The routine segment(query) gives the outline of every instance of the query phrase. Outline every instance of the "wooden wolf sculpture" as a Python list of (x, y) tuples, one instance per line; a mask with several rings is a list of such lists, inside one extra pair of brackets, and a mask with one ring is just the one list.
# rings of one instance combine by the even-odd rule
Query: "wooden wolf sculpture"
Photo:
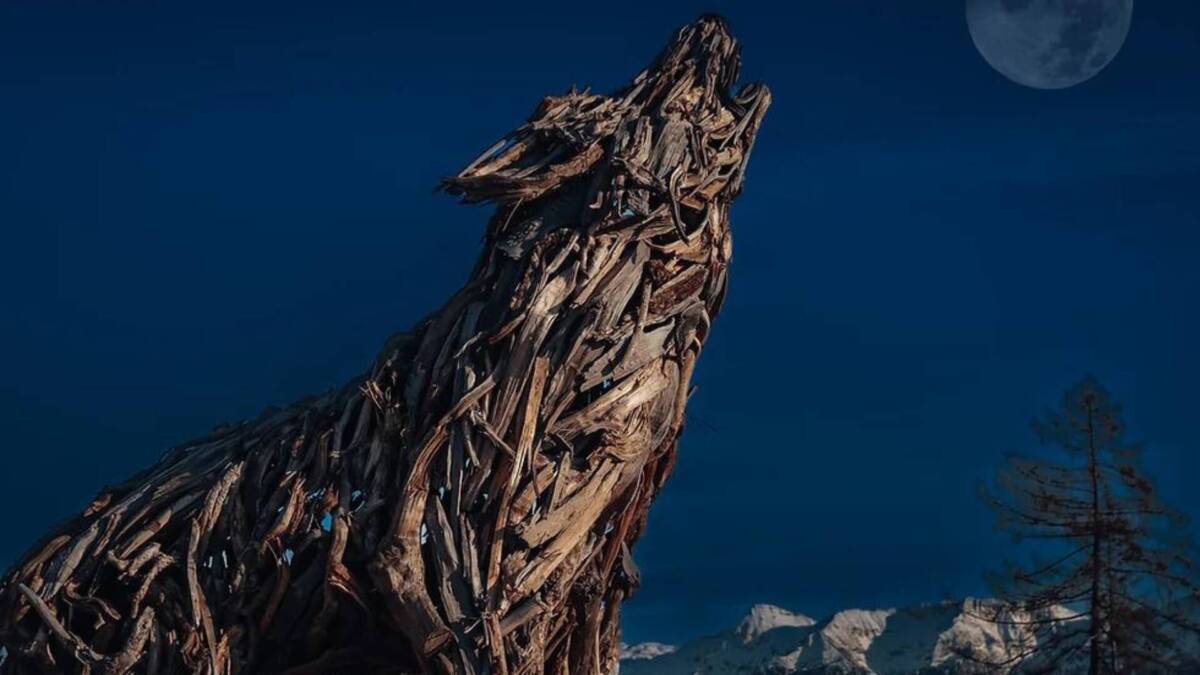
[(721, 18), (704, 17), (680, 30), (654, 63), (625, 88), (609, 96), (575, 92), (546, 98), (527, 121), (442, 186), (467, 201), (495, 203), (482, 254), (466, 286), (410, 332), (392, 337), (368, 373), (335, 392), (228, 427), (168, 452), (157, 464), (124, 484), (103, 490), (82, 513), (53, 530), (8, 572), (0, 588), (0, 642), (8, 652), (0, 673), (464, 673), (603, 674), (616, 670), (621, 603), (638, 584), (630, 548), (644, 528), (649, 506), (672, 469), (695, 360), (725, 293), (731, 245), (728, 215), (770, 95), (757, 84), (730, 91), (739, 73), (740, 51)]

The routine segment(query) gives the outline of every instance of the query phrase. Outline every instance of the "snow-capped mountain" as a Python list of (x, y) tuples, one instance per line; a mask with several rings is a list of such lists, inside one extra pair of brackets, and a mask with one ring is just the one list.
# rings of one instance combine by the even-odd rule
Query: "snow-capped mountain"
[(757, 604), (752, 607), (747, 615), (740, 623), (735, 631), (743, 643), (747, 644), (755, 640), (762, 634), (779, 627), (806, 627), (816, 625), (816, 620), (802, 614), (798, 614), (770, 604)]
[[(700, 638), (668, 651), (656, 645), (657, 656), (623, 659), (621, 675), (723, 675), (739, 673), (750, 675), (964, 675), (1007, 670), (985, 669), (980, 663), (1014, 662), (1037, 645), (1029, 628), (1023, 624), (1036, 617), (1008, 615), (999, 623), (982, 618), (991, 615), (992, 601), (970, 599), (895, 609), (845, 610), (819, 622), (803, 615), (768, 605), (756, 605), (736, 628), (711, 636)], [(643, 653), (635, 646), (628, 649), (628, 654)]]
[(656, 658), (673, 652), (677, 649), (674, 645), (669, 645), (657, 642), (646, 642), (633, 645), (621, 644), (620, 658), (622, 661), (631, 660), (644, 660)]

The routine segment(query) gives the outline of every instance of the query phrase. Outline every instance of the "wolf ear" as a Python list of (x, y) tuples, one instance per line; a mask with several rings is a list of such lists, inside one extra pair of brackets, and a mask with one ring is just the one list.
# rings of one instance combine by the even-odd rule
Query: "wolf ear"
[(473, 161), (457, 175), (442, 179), (441, 186), (448, 193), (461, 196), (465, 203), (493, 202), (501, 205), (532, 201), (554, 190), (564, 183), (589, 171), (604, 155), (603, 140), (614, 133), (622, 117), (622, 111), (614, 99), (585, 92), (571, 92), (565, 95), (545, 97), (527, 123), (507, 135)]

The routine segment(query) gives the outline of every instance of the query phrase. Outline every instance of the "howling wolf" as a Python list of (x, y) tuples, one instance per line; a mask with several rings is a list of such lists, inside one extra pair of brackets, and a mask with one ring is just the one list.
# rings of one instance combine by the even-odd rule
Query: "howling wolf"
[(0, 673), (204, 673), (527, 673), (599, 675), (616, 671), (620, 605), (639, 583), (630, 549), (645, 526), (649, 506), (672, 470), (695, 361), (725, 294), (731, 249), (729, 207), (742, 188), (748, 158), (771, 95), (753, 83), (732, 92), (740, 67), (740, 51), (722, 18), (706, 16), (679, 30), (662, 53), (626, 87), (608, 96), (576, 91), (544, 99), (530, 118), (442, 185), (465, 201), (494, 203), (482, 253), (467, 284), (436, 313), (388, 341), (368, 372), (338, 390), (232, 425), (167, 452), (158, 463), (123, 484), (104, 489), (83, 512), (51, 531), (0, 581), (0, 642), (8, 652)]

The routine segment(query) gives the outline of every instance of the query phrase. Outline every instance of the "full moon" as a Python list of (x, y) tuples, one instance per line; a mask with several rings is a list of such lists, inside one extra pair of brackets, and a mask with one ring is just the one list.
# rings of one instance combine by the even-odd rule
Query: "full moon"
[(1109, 64), (1123, 45), (1130, 27), (1134, 0), (966, 0), (967, 22), (972, 40), (986, 61), (1004, 76), (1022, 85), (1040, 89), (1061, 89), (1081, 83), (1093, 77)]

